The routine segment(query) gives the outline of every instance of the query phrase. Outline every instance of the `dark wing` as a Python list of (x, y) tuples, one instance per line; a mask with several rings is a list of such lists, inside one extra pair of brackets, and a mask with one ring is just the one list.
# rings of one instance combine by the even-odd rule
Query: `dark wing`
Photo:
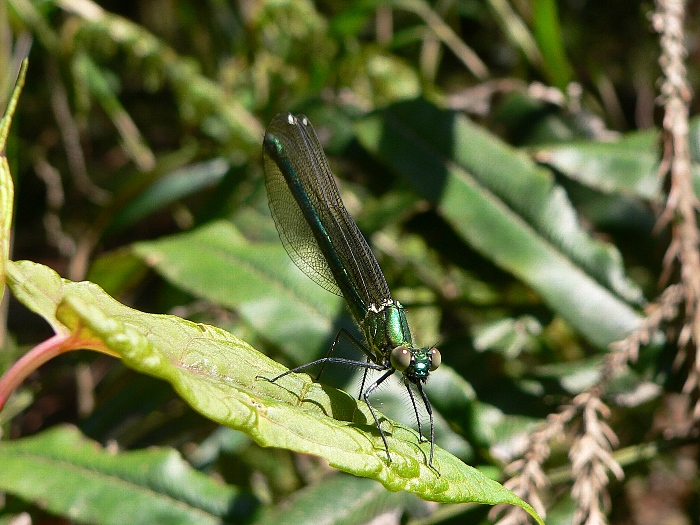
[(328, 162), (314, 130), (306, 117), (281, 114), (274, 118), (266, 132), (264, 148), (264, 164), (269, 205), (283, 244), (294, 263), (307, 275), (324, 288), (345, 298), (357, 322), (361, 322), (370, 305), (379, 306), (391, 300), (390, 291), (378, 263), (364, 237), (344, 206)]

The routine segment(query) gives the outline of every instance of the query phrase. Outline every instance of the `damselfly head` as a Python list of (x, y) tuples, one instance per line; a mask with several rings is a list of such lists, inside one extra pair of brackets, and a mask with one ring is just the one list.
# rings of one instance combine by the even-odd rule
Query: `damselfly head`
[(434, 347), (430, 348), (411, 348), (401, 345), (393, 349), (390, 354), (390, 361), (392, 366), (398, 371), (403, 372), (408, 379), (412, 381), (423, 381), (428, 377), (429, 373), (435, 371), (441, 363), (441, 355), (438, 349)]

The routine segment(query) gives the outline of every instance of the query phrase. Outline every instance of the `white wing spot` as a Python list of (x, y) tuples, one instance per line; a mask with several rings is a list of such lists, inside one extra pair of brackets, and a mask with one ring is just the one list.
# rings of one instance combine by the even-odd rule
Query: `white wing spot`
[(288, 123), (293, 126), (296, 122), (296, 117), (290, 113), (287, 116)]

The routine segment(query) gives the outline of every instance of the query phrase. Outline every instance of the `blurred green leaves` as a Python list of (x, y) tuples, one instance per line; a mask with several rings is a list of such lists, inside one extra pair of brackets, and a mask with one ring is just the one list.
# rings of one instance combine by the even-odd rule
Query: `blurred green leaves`
[[(259, 384), (247, 376), (253, 368), (283, 370), (240, 340), (289, 365), (301, 364), (325, 354), (339, 327), (352, 328), (344, 304), (299, 273), (282, 249), (268, 215), (260, 168), (260, 149), (264, 125), (280, 110), (307, 114), (313, 121), (339, 181), (345, 203), (372, 245), (396, 298), (406, 305), (416, 341), (440, 346), (445, 364), (426, 386), (435, 409), (437, 444), (496, 480), (527, 434), (548, 413), (599, 378), (608, 343), (635, 327), (646, 298), (656, 293), (658, 265), (651, 207), (663, 194), (655, 173), (659, 159), (653, 109), (656, 42), (648, 31), (647, 4), (616, 3), (375, 1), (361, 2), (153, 2), (141, 0), (100, 5), (89, 0), (9, 0), (0, 7), (0, 24), (18, 42), (0, 50), (0, 62), (11, 72), (31, 40), (32, 66), (12, 132), (7, 137), (0, 184), (4, 258), (41, 260), (76, 282), (61, 281), (44, 265), (12, 293), (41, 312), (58, 332), (70, 326), (87, 336), (86, 345), (118, 347), (137, 374), (95, 354), (72, 355), (49, 364), (25, 386), (19, 409), (3, 412), (5, 436), (39, 434), (15, 445), (39, 455), (13, 456), (12, 496), (0, 519), (26, 509), (90, 522), (89, 508), (104, 510), (93, 521), (116, 519), (117, 484), (126, 483), (149, 520), (168, 496), (184, 521), (229, 519), (220, 502), (258, 501), (265, 509), (237, 505), (234, 522), (278, 522), (289, 515), (310, 524), (327, 515), (334, 524), (365, 523), (382, 511), (409, 521), (435, 511), (407, 493), (391, 493), (371, 479), (329, 474), (324, 456), (351, 472), (370, 472), (393, 488), (430, 491), (440, 487), (419, 468), (425, 452), (414, 431), (390, 420), (402, 464), (387, 469), (375, 429), (352, 396), (296, 376), (282, 385)], [(615, 399), (634, 399), (612, 417), (625, 424), (626, 440), (642, 442), (668, 370), (657, 368), (660, 353), (644, 348), (635, 369), (615, 386)], [(58, 420), (70, 420), (95, 441), (142, 449), (143, 470), (180, 463), (174, 470), (206, 502), (117, 474), (117, 466), (100, 462), (107, 453), (68, 430), (46, 431)], [(223, 423), (255, 434), (257, 413), (267, 410), (304, 423), (330, 444), (283, 422), (280, 432), (267, 429), (255, 438), (282, 448), (262, 448), (243, 433), (219, 427), (192, 411), (169, 387), (170, 382), (192, 407)], [(25, 310), (11, 316), (3, 364), (44, 336)], [(61, 471), (66, 490), (41, 477), (49, 463), (40, 448), (53, 450), (82, 484), (87, 503), (79, 517), (71, 513), (82, 494)], [(394, 383), (372, 401), (394, 420), (414, 422), (409, 403)], [(362, 377), (327, 368), (322, 379), (356, 393)], [(210, 479), (223, 479), (218, 492), (171, 451), (175, 448)], [(71, 448), (95, 469), (95, 491), (71, 454)], [(564, 477), (567, 440), (552, 456), (552, 467)], [(473, 472), (441, 450), (451, 469), (443, 477)], [(126, 309), (83, 280), (85, 276), (137, 310)], [(440, 523), (463, 506), (445, 506), (428, 519)], [(17, 182), (17, 221), (10, 225), (13, 201), (10, 166)], [(689, 143), (696, 162), (700, 132), (693, 124)], [(54, 179), (38, 181), (34, 171), (48, 165)], [(202, 324), (142, 312), (173, 312)], [(138, 469), (128, 451), (113, 456)], [(63, 237), (73, 241), (73, 252), (54, 242)], [(153, 475), (163, 484), (173, 483), (167, 474)], [(226, 444), (216, 441), (222, 430), (229, 430)], [(0, 78), (3, 90), (15, 80)]]
[(38, 504), (48, 512), (84, 523), (122, 524), (126, 523), (213, 524), (238, 521), (249, 515), (256, 505), (254, 498), (240, 493), (230, 486), (223, 485), (196, 471), (172, 449), (154, 449), (131, 452), (118, 452), (101, 449), (98, 444), (85, 438), (74, 427), (58, 426), (33, 437), (0, 442), (0, 489)]
[[(485, 256), (533, 287), (552, 308), (597, 346), (604, 347), (631, 332), (640, 319), (626, 301), (640, 301), (641, 293), (625, 275), (620, 256), (614, 247), (593, 239), (581, 228), (563, 189), (555, 184), (551, 174), (538, 167), (522, 153), (515, 151), (457, 113), (442, 111), (422, 101), (397, 104), (360, 120), (357, 125), (359, 138), (367, 148), (406, 178), (420, 195), (430, 201), (460, 237), (473, 246)], [(429, 121), (436, 131), (427, 134), (422, 131)]]

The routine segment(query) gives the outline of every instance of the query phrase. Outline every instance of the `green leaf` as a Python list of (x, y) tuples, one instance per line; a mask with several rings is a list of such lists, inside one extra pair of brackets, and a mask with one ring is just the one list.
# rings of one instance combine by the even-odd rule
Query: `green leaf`
[(325, 458), (333, 466), (351, 474), (376, 480), (392, 491), (405, 490), (425, 499), (443, 502), (509, 503), (521, 506), (540, 522), (532, 508), (502, 486), (437, 446), (433, 462), (440, 475), (426, 465), (430, 443), (420, 442), (416, 432), (385, 418), (381, 422), (387, 434), (392, 461), (388, 462), (381, 438), (366, 404), (343, 392), (312, 381), (307, 375), (293, 374), (271, 384), (259, 377), (275, 377), (286, 369), (224, 330), (166, 315), (145, 314), (120, 304), (92, 283), (63, 280), (53, 271), (36, 263), (22, 261), (8, 263), (8, 283), (21, 302), (73, 336), (77, 346), (119, 354), (126, 365), (136, 370), (168, 381), (193, 408), (216, 422), (244, 432), (261, 445), (278, 447)]
[(137, 285), (143, 278), (148, 269), (140, 258), (134, 255), (132, 251), (128, 248), (114, 250), (101, 255), (91, 263), (87, 277), (90, 281), (94, 282), (100, 286), (109, 294), (115, 296), (120, 296), (130, 289)]
[(373, 518), (391, 509), (405, 507), (406, 493), (389, 493), (379, 484), (371, 480), (339, 474), (325, 477), (320, 481), (297, 492), (290, 498), (263, 515), (260, 520), (254, 521), (255, 525), (277, 525), (281, 523), (292, 523), (296, 525), (315, 525), (319, 523), (331, 525), (361, 525), (371, 522)]
[(395, 105), (364, 118), (355, 126), (361, 143), (406, 178), (420, 195), (434, 203), (438, 211), (462, 238), (484, 255), (534, 288), (553, 309), (598, 347), (605, 347), (635, 329), (641, 317), (624, 301), (641, 301), (641, 292), (625, 275), (620, 255), (613, 246), (593, 239), (578, 223), (575, 212), (562, 188), (556, 185), (551, 174), (533, 163), (524, 153), (517, 152), (459, 114), (441, 110), (421, 100)]
[(300, 365), (316, 358), (318, 349), (327, 344), (328, 334), (332, 332), (334, 315), (344, 310), (342, 299), (322, 289), (296, 268), (279, 242), (271, 244), (251, 244), (227, 221), (219, 221), (190, 232), (155, 241), (137, 243), (133, 247), (134, 253), (176, 285), (215, 304), (236, 309), (246, 322), (267, 339), (288, 350)]
[[(659, 141), (659, 131), (655, 129), (628, 133), (616, 142), (600, 142), (580, 141), (570, 142), (538, 149), (535, 153), (536, 160), (552, 166), (569, 177), (595, 189), (607, 193), (620, 193), (632, 195), (646, 200), (659, 201), (663, 199), (661, 182), (658, 172), (660, 162)], [(693, 182), (695, 193), (700, 196), (700, 118), (690, 119), (688, 139), (692, 165)]]
[(565, 90), (571, 79), (572, 68), (567, 59), (563, 41), (563, 33), (559, 21), (556, 0), (536, 0), (533, 4), (533, 32), (543, 59), (543, 66), (545, 73), (551, 82), (561, 90)]
[(0, 442), (0, 489), (34, 503), (48, 511), (84, 523), (117, 524), (150, 523), (189, 524), (215, 524), (233, 520), (249, 514), (255, 501), (249, 496), (242, 496), (231, 487), (220, 484), (191, 468), (175, 450), (150, 448), (142, 451), (117, 453), (106, 451), (80, 434), (76, 428), (66, 426), (53, 428), (31, 437), (10, 441)]
[(552, 166), (569, 177), (595, 189), (607, 193), (624, 193), (650, 200), (657, 200), (661, 198), (661, 182), (657, 174), (660, 157), (655, 145), (659, 133), (646, 131), (629, 134), (625, 139), (614, 142), (600, 142), (582, 141), (570, 142), (539, 149), (534, 156), (537, 160)]
[(216, 158), (182, 167), (157, 179), (151, 185), (128, 202), (112, 219), (109, 230), (112, 234), (116, 231), (120, 231), (137, 223), (153, 212), (183, 198), (219, 183), (229, 170), (231, 166), (230, 162), (222, 158)]
[(28, 67), (28, 59), (25, 58), (22, 62), (16, 84), (7, 106), (5, 113), (0, 121), (0, 303), (4, 294), (5, 272), (5, 262), (9, 257), (11, 242), (11, 231), (14, 207), (14, 186), (9, 164), (5, 153), (9, 131), (21, 91), (23, 87)]

